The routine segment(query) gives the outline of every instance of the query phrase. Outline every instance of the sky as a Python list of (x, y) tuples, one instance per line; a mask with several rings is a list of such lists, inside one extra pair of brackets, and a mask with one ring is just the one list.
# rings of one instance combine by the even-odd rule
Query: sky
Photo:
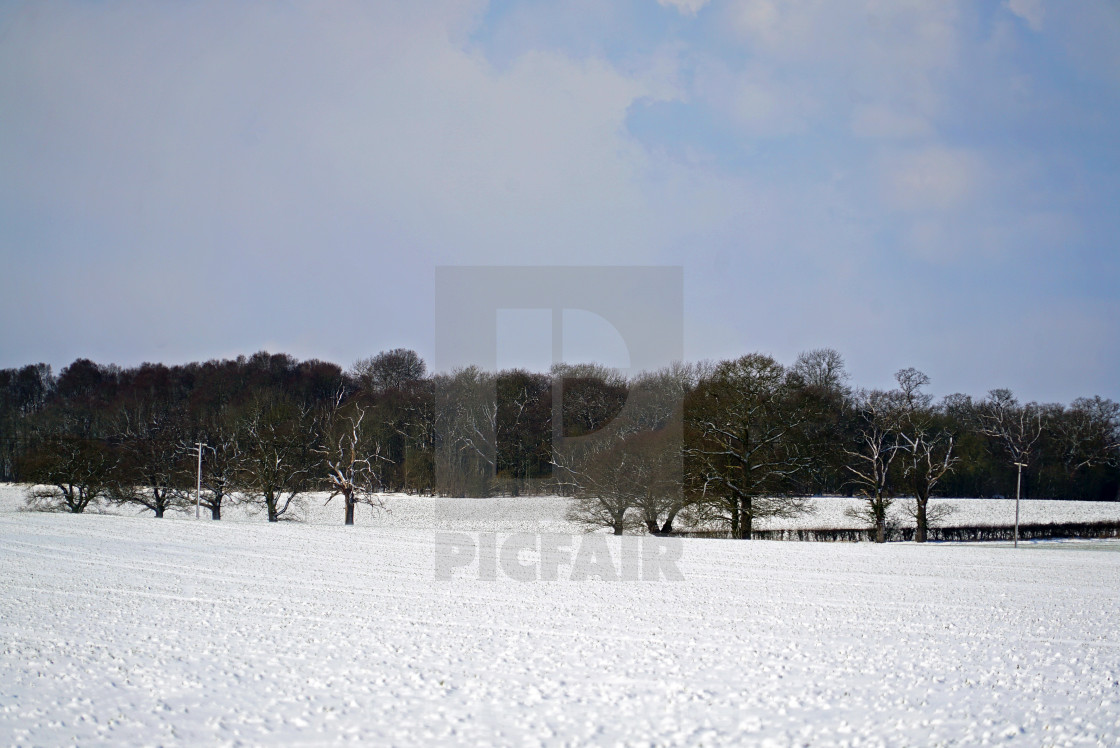
[(80, 356), (125, 365), (232, 357), (262, 349), (341, 363), (399, 346), (433, 359), (436, 267), (449, 265), (680, 266), (683, 274), (684, 354), (690, 361), (763, 351), (789, 364), (800, 351), (829, 346), (843, 353), (855, 385), (890, 387), (895, 370), (912, 366), (926, 372), (937, 395), (1010, 387), (1022, 400), (1062, 401), (1093, 393), (1120, 400), (1120, 9), (1115, 0), (787, 0), (426, 0), (372, 2), (0, 3), (0, 368), (45, 361), (58, 370)]

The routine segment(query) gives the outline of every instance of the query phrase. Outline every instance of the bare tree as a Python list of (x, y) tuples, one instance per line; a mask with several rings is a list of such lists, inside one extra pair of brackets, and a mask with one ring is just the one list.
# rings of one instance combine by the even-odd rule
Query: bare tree
[(56, 381), (48, 364), (41, 363), (14, 369), (0, 369), (0, 481), (11, 481), (16, 479), (17, 474), (16, 467), (26, 449), (34, 450), (37, 429), (32, 426), (33, 418), (43, 410), (54, 391)]
[(1050, 421), (1050, 427), (1059, 446), (1063, 462), (1070, 476), (1083, 469), (1101, 465), (1115, 467), (1120, 464), (1120, 403), (1096, 396), (1091, 398), (1079, 398)]
[(858, 508), (848, 507), (847, 515), (870, 524), (875, 533), (875, 543), (885, 543), (890, 509), (893, 503), (892, 465), (901, 448), (900, 428), (904, 412), (904, 400), (899, 391), (861, 390), (855, 394), (856, 443), (845, 451), (849, 459), (846, 468), (851, 476), (850, 481), (856, 488), (865, 503)]
[(558, 363), (551, 367), (553, 395), (560, 399), (562, 418), (553, 424), (554, 440), (593, 434), (607, 426), (619, 415), (627, 403), (628, 387), (626, 377), (616, 370), (599, 364), (585, 363), (576, 364)]
[(426, 365), (422, 358), (413, 350), (399, 348), (379, 353), (375, 356), (358, 360), (351, 366), (350, 375), (355, 378), (362, 389), (370, 393), (379, 393), (388, 390), (401, 389), (424, 378), (426, 371)]
[(407, 491), (432, 494), (436, 487), (435, 470), (435, 458), (438, 440), (436, 410), (435, 383), (429, 379), (412, 388), (400, 408), (397, 417), (386, 419), (387, 423), (394, 432), (403, 439), (403, 450), (400, 458), (402, 487)]
[(382, 442), (371, 434), (365, 422), (366, 410), (355, 403), (345, 404), (340, 392), (334, 403), (325, 416), (323, 445), (314, 450), (321, 458), (330, 492), (327, 502), (338, 496), (342, 497), (345, 509), (344, 525), (354, 525), (355, 506), (365, 504), (379, 510), (385, 509), (379, 493), (383, 486), (380, 470), (382, 464), (392, 462), (385, 456)]
[[(932, 396), (920, 390), (930, 382), (928, 376), (913, 368), (898, 371), (895, 376), (901, 393), (902, 410), (899, 433), (900, 445), (904, 453), (904, 473), (914, 494), (914, 504), (911, 513), (916, 523), (915, 542), (926, 542), (931, 519), (929, 508), (929, 497), (942, 478), (952, 470), (958, 459), (953, 455), (954, 434), (939, 425), (939, 415), (932, 403)], [(943, 506), (931, 520), (937, 521), (945, 517), (953, 510)]]
[(722, 362), (698, 383), (685, 407), (685, 458), (689, 481), (705, 499), (705, 504), (730, 526), (733, 537), (750, 539), (754, 520), (758, 518), (795, 516), (810, 509), (806, 500), (791, 493), (792, 478), (808, 464), (808, 456), (800, 450), (804, 441), (799, 433), (806, 416), (794, 406), (793, 392), (797, 385), (781, 364), (763, 354), (750, 354), (735, 360)]
[(278, 395), (266, 393), (250, 403), (245, 416), (237, 483), (243, 501), (266, 510), (268, 522), (277, 522), (296, 506), (301, 495), (311, 487), (316, 459), (313, 451), (317, 445), (314, 424), (309, 409)]
[[(943, 524), (946, 520), (957, 512), (957, 506), (949, 503), (928, 504), (925, 509), (924, 518), (925, 533), (922, 539), (918, 539), (917, 532), (915, 536), (915, 542), (926, 542), (928, 538), (928, 532), (930, 528), (937, 527)], [(904, 510), (906, 515), (918, 523), (918, 503), (904, 505)]]
[(670, 424), (657, 431), (638, 432), (630, 437), (633, 454), (631, 461), (633, 468), (630, 479), (635, 485), (635, 503), (648, 532), (655, 535), (665, 535), (674, 532), (674, 524), (679, 518), (690, 513), (696, 497), (684, 491), (680, 431), (679, 424)]
[(1034, 402), (1021, 406), (1009, 389), (994, 389), (989, 392), (988, 398), (977, 405), (973, 412), (978, 433), (991, 438), (1005, 453), (1012, 464), (1018, 466), (1021, 474), (1022, 469), (1029, 466), (1035, 455), (1037, 445), (1045, 427), (1044, 409)]
[[(241, 467), (243, 435), (239, 433), (238, 425), (232, 412), (227, 409), (223, 409), (201, 424), (197, 436), (203, 446), (203, 461), (200, 484), (203, 491), (199, 498), (200, 504), (210, 510), (212, 520), (220, 520), (223, 502), (236, 491), (239, 471)], [(198, 442), (192, 442), (182, 445), (185, 451), (196, 450)]]
[(186, 487), (184, 415), (180, 409), (142, 402), (121, 410), (118, 433), (122, 458), (110, 485), (109, 500), (118, 505), (136, 505), (152, 511), (156, 518), (163, 518), (168, 509), (184, 509), (188, 502)]
[(834, 349), (823, 348), (806, 351), (799, 354), (791, 370), (801, 378), (806, 386), (829, 392), (846, 393), (848, 389), (847, 384), (850, 376), (846, 370), (842, 355)]
[(642, 447), (638, 459), (640, 479), (644, 485), (638, 492), (638, 506), (647, 529), (652, 534), (670, 534), (678, 517), (689, 517), (697, 497), (693, 492), (686, 491), (683, 456), (683, 423), (684, 401), (701, 376), (701, 367), (677, 363), (658, 370), (639, 374), (629, 384), (629, 395), (622, 417), (622, 427), (636, 436), (635, 445)]
[(574, 497), (567, 518), (593, 529), (608, 528), (618, 536), (626, 530), (643, 527), (652, 534), (672, 533), (674, 520), (687, 505), (682, 499), (679, 436), (668, 429), (656, 431), (616, 432), (596, 439), (580, 442), (556, 453), (554, 463), (559, 481), (565, 491)]
[(824, 348), (800, 353), (791, 369), (792, 376), (800, 378), (800, 407), (807, 417), (803, 430), (805, 439), (804, 452), (812, 457), (799, 479), (806, 494), (822, 494), (840, 486), (847, 480), (846, 457), (843, 451), (843, 418), (852, 392), (847, 383), (849, 379), (841, 354), (834, 349)]
[(64, 434), (54, 434), (45, 438), (37, 450), (27, 457), (22, 467), (29, 480), (34, 484), (27, 490), (27, 507), (37, 511), (64, 511), (77, 514), (96, 504), (108, 495), (112, 472), (118, 463), (117, 457), (100, 441)]
[(436, 392), (435, 426), (437, 440), (436, 471), (440, 490), (451, 495), (474, 496), (490, 496), (493, 488), (497, 462), (497, 420), (498, 412), (495, 375), (472, 366), (444, 375), (433, 376)]
[(497, 456), (497, 472), (503, 492), (518, 496), (535, 483), (539, 485), (550, 478), (552, 412), (551, 381), (547, 375), (531, 373), (523, 370), (507, 370), (499, 373), (496, 378), (497, 407), (496, 430)]
[[(643, 527), (652, 534), (672, 533), (674, 522), (687, 505), (682, 486), (681, 423), (682, 401), (695, 375), (690, 367), (676, 366), (641, 374), (628, 384), (607, 370), (580, 366), (575, 381), (584, 385), (579, 396), (585, 398), (571, 415), (576, 419), (578, 436), (564, 438), (554, 450), (554, 473), (562, 489), (575, 497), (569, 517), (590, 527), (607, 527), (619, 535), (626, 529)], [(553, 370), (573, 374), (572, 367), (558, 367)]]
[(579, 446), (557, 451), (553, 458), (558, 478), (566, 493), (574, 496), (567, 515), (568, 519), (592, 530), (607, 527), (616, 535), (622, 535), (625, 530), (641, 526), (636, 511), (640, 479), (638, 477), (637, 452), (626, 436), (616, 435), (580, 442)]

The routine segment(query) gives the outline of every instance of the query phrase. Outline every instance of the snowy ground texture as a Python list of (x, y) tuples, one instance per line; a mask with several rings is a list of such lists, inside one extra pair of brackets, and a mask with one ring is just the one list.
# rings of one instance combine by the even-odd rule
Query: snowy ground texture
[(554, 514), (533, 520), (556, 500), (532, 499), (522, 515), (496, 513), (495, 502), (463, 503), (461, 516), (441, 504), (400, 503), (390, 516), (360, 516), (358, 527), (94, 515), (19, 514), (13, 486), (0, 489), (0, 609), (0, 743), (12, 745), (365, 743), (369, 744), (902, 745), (946, 744), (1117, 745), (1120, 741), (1120, 556), (1115, 543), (996, 545), (849, 544), (688, 540), (681, 542), (683, 581), (639, 582), (484, 582), (467, 573), (451, 581), (434, 581), (435, 530), (565, 531)]

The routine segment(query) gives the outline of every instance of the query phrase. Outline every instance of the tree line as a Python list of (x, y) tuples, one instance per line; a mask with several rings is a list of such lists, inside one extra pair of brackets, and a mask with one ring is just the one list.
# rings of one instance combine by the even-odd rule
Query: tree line
[(832, 494), (861, 497), (857, 514), (881, 541), (887, 536), (891, 505), (900, 500), (915, 519), (917, 541), (939, 520), (928, 501), (932, 496), (1015, 496), (1017, 482), (1025, 498), (1120, 500), (1120, 404), (1100, 397), (1080, 398), (1069, 404), (1022, 403), (1004, 388), (977, 399), (958, 393), (934, 401), (926, 374), (911, 368), (898, 371), (890, 391), (852, 387), (841, 355), (830, 348), (805, 352), (788, 366), (758, 352), (731, 360), (678, 365), (629, 377), (597, 364), (557, 365), (547, 373), (513, 370), (489, 372), (474, 368), (432, 375), (416, 352), (397, 348), (357, 362), (345, 371), (337, 364), (262, 352), (249, 357), (176, 366), (153, 364), (125, 368), (79, 359), (55, 375), (44, 363), (0, 371), (0, 479), (36, 485), (29, 501), (34, 507), (79, 512), (98, 504), (135, 505), (161, 515), (193, 502), (201, 450), (201, 502), (216, 520), (230, 503), (246, 503), (276, 521), (289, 517), (307, 492), (325, 491), (342, 505), (344, 521), (351, 525), (357, 504), (378, 504), (382, 492), (482, 496), (551, 492), (574, 497), (571, 518), (592, 527), (666, 534), (693, 525), (725, 527), (733, 537), (751, 538), (757, 519), (805, 512), (810, 495)]

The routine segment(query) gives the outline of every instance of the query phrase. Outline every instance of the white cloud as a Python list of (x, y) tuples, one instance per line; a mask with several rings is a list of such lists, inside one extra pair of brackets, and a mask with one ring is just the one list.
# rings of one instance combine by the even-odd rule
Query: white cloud
[(702, 8), (708, 4), (709, 0), (658, 0), (659, 4), (664, 7), (675, 7), (682, 15), (695, 16)]
[[(575, 59), (556, 52), (531, 52), (498, 69), (453, 37), (465, 21), (458, 3), (413, 12), (414, 3), (315, 6), (214, 4), (132, 8), (51, 6), (19, 19), (0, 45), (0, 97), (7, 105), (0, 121), (0, 205), (35, 224), (29, 241), (9, 227), (0, 238), (0, 253), (36, 250), (35, 272), (4, 279), (14, 293), (0, 293), (0, 319), (64, 287), (96, 288), (98, 296), (113, 300), (88, 314), (89, 296), (66, 296), (43, 313), (32, 341), (38, 347), (55, 346), (63, 363), (78, 353), (125, 363), (156, 357), (208, 357), (217, 349), (252, 351), (269, 340), (298, 354), (350, 360), (390, 342), (423, 348), (430, 333), (430, 288), (433, 264), (655, 264), (667, 244), (680, 236), (693, 198), (672, 187), (664, 194), (683, 199), (679, 217), (648, 205), (648, 158), (624, 131), (628, 106), (652, 92), (638, 76), (594, 59)], [(194, 318), (168, 297), (206, 299)], [(15, 336), (0, 330), (0, 348), (15, 351)], [(168, 341), (177, 353), (159, 354), (151, 341)]]
[(1006, 0), (1005, 5), (1011, 12), (1025, 21), (1031, 29), (1037, 32), (1042, 30), (1045, 13), (1043, 5), (1043, 0)]
[[(779, 23), (782, 19), (775, 3), (771, 0), (744, 0), (732, 6), (732, 16), (738, 31), (746, 37), (759, 41), (766, 41), (772, 46), (778, 46), (780, 41), (779, 34)], [(786, 35), (788, 41), (788, 31)]]
[(889, 154), (884, 157), (881, 168), (883, 196), (887, 204), (899, 210), (914, 213), (948, 213), (966, 206), (980, 191), (985, 172), (982, 161), (977, 154), (968, 150), (938, 146), (931, 146)]
[(747, 137), (774, 137), (806, 132), (820, 101), (804, 88), (789, 84), (772, 69), (763, 65), (753, 65), (744, 70), (738, 71), (716, 61), (708, 61), (697, 68), (694, 85), (696, 94), (732, 123), (741, 135)]
[(732, 0), (722, 8), (725, 33), (747, 54), (727, 85), (708, 85), (702, 94), (719, 109), (735, 113), (751, 133), (778, 134), (809, 132), (837, 121), (847, 121), (859, 137), (898, 139), (930, 136), (948, 107), (947, 88), (961, 64), (962, 11), (958, 0), (931, 3), (890, 0), (855, 0), (847, 4), (818, 0)]
[(967, 149), (934, 145), (888, 150), (880, 154), (877, 165), (883, 226), (897, 226), (895, 248), (910, 256), (933, 264), (951, 265), (965, 258), (996, 257), (1004, 251), (1004, 242), (993, 241), (993, 234), (1003, 231), (999, 223), (1007, 218), (999, 202), (999, 194), (1013, 195), (1014, 186), (997, 181), (980, 153)]
[(640, 80), (595, 60), (577, 60), (552, 52), (530, 52), (500, 70), (448, 38), (465, 16), (454, 3), (415, 14), (408, 3), (299, 11), (288, 6), (171, 6), (139, 14), (109, 9), (89, 19), (66, 14), (24, 31), (22, 43), (6, 45), (28, 89), (4, 99), (19, 103), (19, 122), (5, 149), (24, 191), (94, 221), (113, 224), (137, 246), (178, 246), (205, 229), (275, 259), (300, 256), (327, 226), (350, 222), (392, 230), (411, 247), (447, 260), (484, 261), (515, 249), (528, 261), (549, 261), (566, 251), (568, 261), (601, 259), (606, 248), (621, 262), (647, 237), (635, 215), (643, 208), (637, 173), (644, 157), (623, 133), (627, 106), (649, 92)]

